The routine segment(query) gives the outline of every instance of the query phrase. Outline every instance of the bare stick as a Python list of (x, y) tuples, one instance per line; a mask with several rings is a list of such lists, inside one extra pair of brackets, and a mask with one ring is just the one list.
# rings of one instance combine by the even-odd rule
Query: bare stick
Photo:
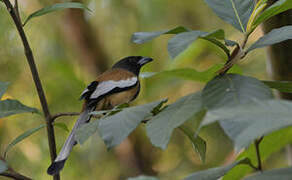
[[(6, 6), (8, 11), (14, 22), (21, 38), (24, 47), (26, 58), (30, 68), (32, 75), (38, 94), (44, 114), (46, 119), (48, 139), (50, 152), (51, 161), (53, 162), (56, 157), (56, 148), (54, 130), (52, 123), (52, 121), (47, 102), (45, 96), (40, 79), (38, 73), (33, 54), (22, 26), (14, 7), (12, 5), (9, 0), (3, 0)], [(54, 180), (59, 180), (60, 178), (59, 174), (58, 174), (54, 176)]]

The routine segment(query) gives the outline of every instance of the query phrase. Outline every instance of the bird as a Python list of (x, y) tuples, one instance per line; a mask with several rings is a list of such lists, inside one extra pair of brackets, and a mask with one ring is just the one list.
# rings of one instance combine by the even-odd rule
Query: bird
[(107, 110), (112, 109), (116, 106), (133, 101), (138, 95), (140, 91), (140, 86), (139, 75), (141, 67), (150, 62), (154, 60), (150, 57), (136, 56), (130, 56), (124, 58), (120, 60), (112, 66), (112, 68), (106, 71), (97, 77), (95, 81), (91, 82), (87, 87), (81, 94), (80, 100), (84, 100), (82, 109), (80, 114), (72, 130), (66, 140), (61, 150), (58, 155), (52, 163), (47, 170), (48, 175), (53, 175), (57, 174), (62, 170), (69, 155), (72, 149), (77, 143), (75, 136), (77, 129), (84, 124), (89, 122), (91, 118), (90, 112), (97, 110)]

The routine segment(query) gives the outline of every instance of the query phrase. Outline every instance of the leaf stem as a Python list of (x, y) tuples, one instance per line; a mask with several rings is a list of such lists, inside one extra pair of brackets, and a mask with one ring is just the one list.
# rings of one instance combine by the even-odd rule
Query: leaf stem
[(262, 137), (256, 140), (255, 140), (254, 144), (255, 144), (256, 153), (258, 165), (257, 168), (258, 171), (262, 171), (263, 170), (262, 167), (262, 163), (260, 154), (260, 150), (259, 146), (262, 140), (263, 140), (263, 135)]
[(251, 34), (255, 29), (257, 27), (253, 25), (254, 21), (259, 14), (264, 10), (267, 5), (267, 3), (262, 4), (262, 0), (259, 0), (254, 9), (248, 21), (246, 29), (247, 34)]
[(228, 60), (225, 64), (223, 68), (216, 72), (217, 74), (222, 75), (226, 74), (229, 69), (239, 60), (245, 57), (246, 56), (246, 52), (243, 50), (245, 47), (248, 40), (249, 34), (245, 34), (241, 45), (237, 44), (233, 51), (232, 52), (229, 59)]
[(81, 113), (75, 112), (66, 112), (64, 113), (58, 113), (54, 115), (51, 116), (51, 119), (53, 123), (57, 118), (64, 116), (76, 116), (80, 114)]
[[(43, 89), (38, 73), (33, 54), (28, 41), (20, 20), (15, 9), (12, 5), (9, 0), (3, 0), (11, 17), (12, 18), (20, 36), (24, 47), (26, 58), (30, 68), (32, 75), (37, 91), (45, 117), (47, 126), (47, 130), (49, 146), (50, 151), (51, 161), (53, 161), (56, 157), (56, 145), (55, 141), (54, 128), (53, 128), (51, 115), (49, 110), (47, 102)], [(59, 180), (60, 178), (59, 174), (55, 175), (54, 176), (54, 180)]]

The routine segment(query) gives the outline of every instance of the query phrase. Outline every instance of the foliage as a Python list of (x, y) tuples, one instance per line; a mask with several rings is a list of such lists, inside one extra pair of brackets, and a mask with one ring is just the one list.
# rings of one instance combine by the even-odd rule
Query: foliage
[(257, 41), (250, 47), (248, 48), (247, 52), (248, 52), (257, 48), (259, 48), (274, 44), (290, 39), (292, 39), (292, 26), (285, 26), (280, 28), (274, 29), (270, 32), (262, 37)]
[(292, 175), (291, 174), (291, 167), (289, 168), (274, 169), (272, 170), (266, 171), (262, 173), (257, 173), (256, 175), (250, 176), (244, 179), (247, 180), (279, 180), (277, 179), (286, 180), (291, 179)]
[(24, 22), (23, 26), (25, 26), (29, 20), (36, 17), (45, 15), (46, 14), (56, 11), (65, 9), (69, 8), (73, 8), (89, 10), (90, 11), (84, 4), (75, 2), (66, 2), (64, 3), (60, 3), (45, 7), (29, 15)]
[(252, 0), (225, 0), (221, 1), (209, 0), (204, 0), (220, 18), (229, 23), (239, 30), (243, 32), (247, 31), (246, 30), (246, 27), (251, 14), (254, 8), (254, 1)]
[(14, 139), (6, 148), (4, 152), (4, 158), (6, 158), (7, 154), (8, 151), (14, 146), (21, 141), (33, 134), (41, 129), (45, 127), (44, 123), (43, 125), (40, 125), (40, 126), (29, 130), (23, 133)]
[[(262, 82), (254, 78), (232, 74), (228, 74), (224, 75), (233, 64), (229, 64), (236, 59), (243, 59), (247, 53), (254, 49), (270, 45), (291, 39), (290, 25), (276, 29), (265, 35), (253, 44), (245, 51), (245, 46), (249, 36), (260, 23), (272, 16), (291, 8), (283, 5), (288, 3), (281, 0), (264, 11), (265, 2), (260, 1), (255, 5), (253, 0), (245, 1), (236, 0), (226, 1), (220, 1), (206, 0), (205, 2), (209, 5), (218, 16), (235, 27), (243, 33), (245, 37), (245, 42), (241, 45), (234, 43), (237, 47), (233, 52), (233, 57), (228, 53), (228, 62), (219, 75), (209, 81), (203, 90), (201, 100), (202, 105), (208, 110), (200, 127), (202, 127), (216, 121), (219, 121), (226, 134), (231, 138), (237, 150), (248, 147), (254, 141), (258, 138), (279, 129), (287, 127), (291, 125), (289, 111), (291, 103), (286, 101), (274, 100), (269, 86), (278, 90), (289, 91), (289, 81), (285, 84), (282, 82), (270, 82), (264, 81), (268, 86)], [(207, 33), (195, 30), (190, 30), (186, 32), (179, 33), (169, 40), (168, 49), (170, 56), (174, 58), (183, 52), (193, 42), (199, 37), (208, 36)], [(223, 176), (237, 164), (235, 163), (223, 168), (212, 169), (196, 173), (188, 177), (190, 179), (217, 179)], [(151, 138), (151, 142), (157, 146), (157, 140), (164, 137), (161, 130), (164, 125), (168, 124), (167, 129), (171, 128), (167, 122), (148, 126), (147, 130), (153, 137), (152, 129), (157, 129), (160, 134)], [(170, 112), (165, 113), (163, 112), (153, 118), (149, 123), (150, 125), (156, 123), (155, 117), (161, 116), (169, 121), (173, 117)], [(196, 113), (197, 102), (192, 104), (193, 110), (187, 110)], [(219, 38), (215, 36), (216, 40), (225, 39), (224, 30)], [(176, 123), (180, 122), (183, 118), (176, 118)], [(134, 33), (135, 42), (140, 41)], [(211, 176), (213, 172), (217, 173), (218, 169), (218, 175)], [(231, 41), (227, 41), (226, 45), (231, 45)], [(223, 50), (229, 48), (224, 45)], [(192, 73), (189, 69), (185, 72)], [(218, 45), (217, 43), (210, 41), (212, 43)], [(171, 71), (176, 73), (176, 69)], [(170, 140), (166, 138), (166, 143)], [(165, 147), (165, 143), (162, 143), (163, 147)], [(250, 167), (254, 167), (250, 162)], [(145, 37), (140, 36), (141, 40)], [(140, 32), (139, 34), (148, 34)], [(194, 70), (194, 74), (198, 74)], [(222, 42), (219, 46), (221, 48)]]
[[(23, 113), (31, 112), (32, 113), (39, 113), (39, 111), (37, 109), (29, 107), (24, 105), (20, 102), (17, 100), (5, 99), (7, 100), (0, 100), (0, 118), (16, 114)], [(0, 99), (7, 89), (9, 83), (5, 82), (0, 82)]]
[[(291, 137), (291, 128), (286, 128), (292, 125), (291, 115), (292, 102), (274, 99), (271, 88), (284, 92), (292, 92), (291, 82), (271, 81), (261, 81), (254, 77), (242, 75), (234, 65), (238, 60), (243, 59), (253, 50), (285, 41), (292, 38), (292, 26), (286, 26), (275, 29), (260, 38), (246, 49), (246, 42), (259, 24), (276, 15), (292, 8), (291, 0), (280, 0), (267, 8), (267, 1), (260, 0), (255, 4), (253, 0), (205, 0), (206, 4), (212, 9), (217, 16), (239, 30), (244, 39), (242, 43), (228, 39), (224, 30), (219, 28), (209, 32), (179, 26), (175, 28), (167, 30), (147, 32), (135, 32), (132, 37), (132, 43), (143, 44), (163, 35), (173, 35), (168, 42), (167, 48), (169, 56), (173, 59), (178, 60), (191, 48), (193, 44), (201, 39), (211, 44), (226, 55), (226, 62), (224, 66), (217, 64), (204, 71), (198, 71), (192, 68), (182, 68), (176, 67), (170, 70), (141, 75), (154, 78), (161, 75), (206, 83), (202, 91), (195, 92), (179, 98), (167, 105), (165, 100), (160, 100), (132, 107), (117, 107), (112, 110), (94, 112), (90, 115), (100, 116), (97, 120), (86, 124), (77, 130), (76, 138), (81, 145), (97, 131), (108, 149), (114, 148), (124, 140), (142, 123), (146, 124), (146, 133), (153, 146), (166, 149), (175, 130), (180, 130), (191, 142), (200, 159), (205, 162), (207, 147), (205, 138), (201, 134), (201, 129), (213, 123), (218, 122), (226, 134), (232, 140), (236, 152), (243, 151), (238, 156), (236, 160), (228, 165), (217, 167), (195, 172), (187, 176), (184, 180), (198, 179), (211, 180), (221, 178), (225, 179), (242, 178), (253, 170), (258, 171), (261, 163), (260, 156), (253, 151), (260, 150), (263, 161), (292, 141), (292, 139), (278, 140), (285, 135)], [(5, 99), (0, 101), (0, 118), (21, 113), (40, 113), (37, 109), (26, 106), (16, 100)], [(24, 22), (23, 27), (30, 19), (59, 10), (70, 8), (89, 10), (84, 4), (72, 2), (67, 2), (47, 6), (29, 15)], [(18, 143), (29, 137), (44, 127), (48, 127), (53, 124), (69, 132), (65, 123), (54, 123), (50, 122), (28, 130), (15, 138), (6, 148), (4, 152), (4, 159), (9, 150)], [(246, 179), (288, 179), (292, 177), (288, 173), (292, 168), (275, 169), (247, 177)], [(9, 83), (0, 82), (0, 99), (6, 91)], [(156, 177), (140, 176), (128, 180), (156, 180)], [(0, 174), (8, 169), (6, 162), (0, 160)], [(256, 142), (264, 136), (261, 146), (251, 146), (252, 142)], [(257, 166), (253, 165), (257, 162)]]
[(292, 8), (292, 2), (288, 0), (279, 0), (269, 7), (263, 12), (262, 12), (259, 16), (253, 23), (254, 28), (256, 27), (261, 23), (265, 21), (273, 16), (274, 16), (280, 13), (288, 10)]
[(199, 93), (193, 93), (191, 94), (186, 96), (180, 99), (174, 103), (169, 105), (161, 112), (152, 118), (147, 124), (146, 131), (147, 129), (147, 134), (150, 139), (151, 143), (155, 146), (165, 149), (170, 139), (173, 130), (178, 127), (182, 125), (185, 122), (195, 116), (198, 112), (202, 110), (201, 99), (201, 94)]
[(193, 179), (200, 180), (216, 180), (223, 176), (229, 171), (236, 166), (242, 164), (250, 164), (250, 160), (246, 158), (241, 160), (240, 160), (226, 166), (219, 167), (215, 168), (212, 168), (207, 170), (194, 173), (184, 179), (185, 180), (195, 180)]
[(77, 140), (82, 144), (95, 132), (98, 130), (107, 147), (111, 148), (121, 143), (140, 123), (144, 120), (152, 116), (152, 112), (156, 107), (160, 107), (160, 106), (167, 101), (165, 100), (155, 102), (144, 105), (129, 108), (125, 108), (121, 111), (112, 115), (106, 116), (98, 121), (91, 122), (85, 125), (80, 128), (77, 134)]

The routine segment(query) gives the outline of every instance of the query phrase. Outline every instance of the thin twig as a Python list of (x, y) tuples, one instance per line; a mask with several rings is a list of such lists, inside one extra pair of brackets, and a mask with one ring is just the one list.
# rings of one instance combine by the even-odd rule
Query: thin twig
[(33, 180), (30, 178), (25, 176), (18, 173), (14, 171), (10, 172), (12, 171), (10, 171), (6, 172), (0, 173), (0, 176), (8, 177), (16, 180)]
[[(22, 26), (22, 25), (19, 19), (15, 10), (9, 0), (3, 0), (6, 6), (8, 11), (14, 22), (21, 38), (24, 47), (26, 58), (30, 68), (32, 75), (38, 94), (44, 114), (46, 119), (48, 139), (50, 152), (51, 161), (53, 162), (56, 157), (56, 148), (54, 130), (51, 119), (51, 115), (49, 111), (48, 105), (46, 99), (42, 86), (38, 73), (33, 54)], [(60, 178), (59, 174), (55, 175), (54, 176), (54, 180), (59, 180)]]
[(51, 116), (51, 119), (53, 123), (57, 118), (64, 116), (76, 116), (80, 114), (81, 113), (75, 112), (67, 112), (65, 113), (58, 113), (54, 115)]
[(242, 49), (244, 49), (248, 40), (249, 35), (246, 34), (244, 37), (244, 39), (241, 45)]
[[(20, 180), (32, 180), (32, 179), (21, 174), (15, 171), (14, 170), (14, 169), (8, 166), (8, 169), (4, 172), (0, 173), (0, 176), (8, 177), (13, 179)], [(1, 160), (5, 162), (7, 161), (2, 157), (0, 157), (0, 161)]]
[(259, 167), (254, 166), (252, 163), (248, 163), (250, 164), (248, 165), (256, 171), (260, 170), (257, 168)]
[(217, 74), (224, 75), (237, 61), (244, 58), (246, 54), (244, 50), (245, 47), (248, 40), (249, 35), (246, 34), (244, 37), (243, 41), (242, 41), (241, 45), (237, 44), (235, 48), (232, 52), (228, 60), (225, 64), (223, 68), (221, 68), (218, 72), (217, 70)]
[(263, 137), (260, 138), (256, 140), (255, 139), (254, 145), (255, 143), (256, 152), (258, 165), (257, 169), (258, 171), (262, 171), (262, 163), (260, 154), (260, 150), (259, 146), (261, 142), (263, 139)]
[(18, 0), (15, 0), (14, 9), (19, 21), (20, 21), (21, 24), (20, 12), (19, 14), (19, 10), (18, 6), (19, 8), (18, 4)]

